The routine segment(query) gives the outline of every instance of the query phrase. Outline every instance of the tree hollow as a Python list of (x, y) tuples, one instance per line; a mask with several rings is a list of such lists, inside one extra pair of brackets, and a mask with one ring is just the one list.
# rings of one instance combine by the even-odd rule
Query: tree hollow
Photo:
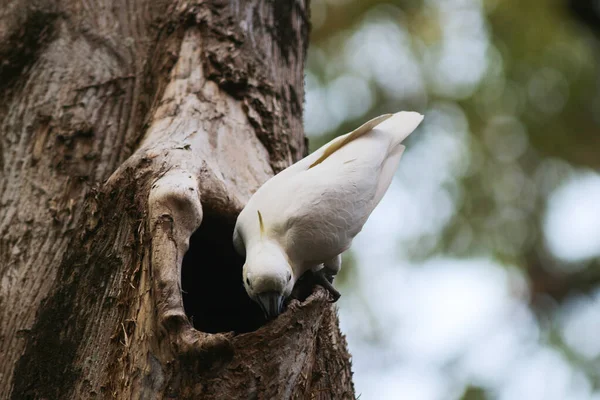
[(182, 267), (182, 284), (184, 308), (188, 317), (195, 328), (201, 331), (210, 333), (227, 332), (243, 333), (253, 331), (263, 325), (265, 320), (259, 307), (249, 298), (242, 284), (242, 270), (244, 259), (235, 252), (232, 243), (232, 238), (234, 223), (218, 216), (207, 213), (204, 217), (202, 224), (191, 237), (189, 248), (183, 260)]

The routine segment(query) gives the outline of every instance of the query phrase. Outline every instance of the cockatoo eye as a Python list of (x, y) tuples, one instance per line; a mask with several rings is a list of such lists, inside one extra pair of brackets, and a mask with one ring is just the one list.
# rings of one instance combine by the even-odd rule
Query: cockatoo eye
[(251, 287), (251, 284), (249, 278), (246, 278), (246, 284)]
[(291, 277), (292, 277), (290, 272), (288, 270), (287, 277), (287, 278), (288, 283), (291, 279)]

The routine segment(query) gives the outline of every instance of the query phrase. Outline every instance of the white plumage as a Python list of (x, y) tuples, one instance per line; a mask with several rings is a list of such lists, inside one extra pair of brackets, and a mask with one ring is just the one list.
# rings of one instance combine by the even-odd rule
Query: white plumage
[[(350, 133), (336, 138), (316, 151), (273, 177), (257, 190), (238, 217), (234, 232), (234, 245), (239, 254), (247, 256), (243, 271), (244, 286), (251, 298), (259, 303), (269, 318), (280, 314), (284, 298), (289, 296), (296, 281), (306, 270), (320, 271), (321, 277), (325, 276), (329, 279), (338, 272), (341, 261), (341, 254), (349, 248), (353, 239), (361, 230), (364, 224), (389, 187), (402, 154), (405, 148), (401, 143), (422, 122), (423, 116), (414, 112), (398, 112), (377, 117)], [(328, 282), (322, 279), (323, 284), (333, 293), (339, 295)]]

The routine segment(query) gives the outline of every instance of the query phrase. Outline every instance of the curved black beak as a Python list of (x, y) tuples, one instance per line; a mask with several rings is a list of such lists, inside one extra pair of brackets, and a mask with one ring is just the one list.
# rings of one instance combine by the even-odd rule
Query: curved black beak
[(257, 295), (257, 303), (259, 304), (265, 315), (266, 319), (272, 319), (276, 317), (281, 313), (283, 305), (284, 297), (280, 294), (276, 292), (266, 292)]

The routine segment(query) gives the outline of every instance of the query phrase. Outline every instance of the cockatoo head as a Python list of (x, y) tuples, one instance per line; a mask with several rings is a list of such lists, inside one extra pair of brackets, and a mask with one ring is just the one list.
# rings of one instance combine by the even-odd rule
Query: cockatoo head
[(267, 241), (263, 241), (252, 253), (247, 259), (243, 269), (243, 280), (244, 286), (249, 296), (260, 305), (267, 318), (273, 318), (281, 313), (284, 299), (290, 295), (295, 282), (294, 274), (289, 262), (283, 250), (275, 243)]

